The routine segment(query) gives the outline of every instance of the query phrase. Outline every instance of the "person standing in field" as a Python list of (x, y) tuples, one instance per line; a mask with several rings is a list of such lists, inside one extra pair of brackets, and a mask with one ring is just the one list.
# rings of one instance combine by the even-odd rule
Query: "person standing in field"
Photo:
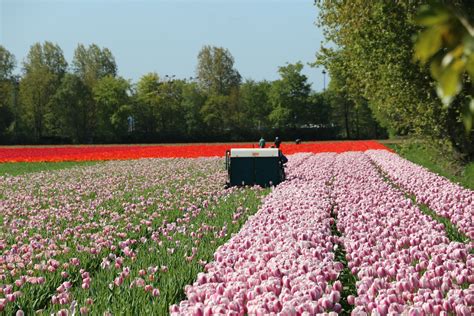
[(275, 148), (279, 148), (281, 143), (281, 141), (278, 136), (275, 138), (274, 145), (275, 143)]
[(259, 141), (259, 148), (265, 148), (266, 143), (264, 138), (262, 136)]

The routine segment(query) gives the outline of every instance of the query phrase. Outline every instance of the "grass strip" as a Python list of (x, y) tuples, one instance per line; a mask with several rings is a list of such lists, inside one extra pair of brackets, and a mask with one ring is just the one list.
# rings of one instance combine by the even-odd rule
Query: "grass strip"
[[(357, 279), (352, 273), (348, 266), (346, 255), (346, 251), (344, 246), (342, 242), (338, 242), (335, 251), (334, 249), (335, 256), (335, 260), (343, 264), (343, 269), (340, 274), (338, 279), (339, 279), (343, 286), (341, 293), (341, 298), (340, 303), (342, 307), (341, 315), (350, 315), (354, 307), (353, 305), (349, 304), (348, 300), (348, 296), (352, 295), (357, 297), (357, 292), (356, 285)], [(337, 214), (335, 213), (333, 208), (331, 211), (331, 217), (335, 220), (331, 225), (331, 232), (333, 236), (341, 237), (342, 236), (341, 232), (337, 228)]]
[(88, 166), (103, 162), (97, 161), (86, 161), (76, 162), (72, 161), (70, 162), (27, 162), (5, 163), (0, 163), (0, 176), (5, 175), (16, 176), (24, 174), (29, 173), (44, 171), (64, 169), (70, 168), (78, 166)]
[[(345, 248), (343, 242), (341, 241), (342, 233), (338, 230), (337, 225), (338, 220), (336, 212), (334, 210), (335, 208), (334, 201), (331, 210), (331, 217), (333, 218), (333, 222), (331, 224), (331, 235), (338, 237), (338, 241), (334, 250), (335, 256), (335, 260), (343, 264), (343, 269), (339, 275), (338, 280), (342, 283), (342, 287), (340, 303), (342, 308), (341, 313), (343, 315), (350, 315), (354, 307), (348, 302), (348, 298), (350, 295), (357, 296), (357, 290), (356, 286), (357, 278), (352, 273), (348, 265), (347, 256)], [(333, 187), (334, 177), (327, 185), (331, 190)]]

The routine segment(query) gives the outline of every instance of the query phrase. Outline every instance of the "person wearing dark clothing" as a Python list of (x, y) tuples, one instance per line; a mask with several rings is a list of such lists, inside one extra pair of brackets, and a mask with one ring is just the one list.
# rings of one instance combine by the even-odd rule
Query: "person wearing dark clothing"
[(264, 138), (262, 136), (259, 141), (259, 148), (265, 148), (266, 143)]
[(281, 165), (285, 165), (288, 161), (288, 158), (283, 154), (281, 150), (279, 152), (279, 158)]
[(279, 150), (279, 163), (280, 175), (281, 181), (285, 181), (286, 180), (285, 165), (288, 161), (288, 158), (283, 154), (281, 150)]
[(280, 147), (281, 141), (278, 136), (277, 138), (276, 136), (275, 140), (274, 144), (275, 142), (275, 147), (278, 148)]

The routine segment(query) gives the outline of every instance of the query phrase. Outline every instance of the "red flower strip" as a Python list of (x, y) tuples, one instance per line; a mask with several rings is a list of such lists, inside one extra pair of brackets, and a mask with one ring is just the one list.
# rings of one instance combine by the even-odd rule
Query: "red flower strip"
[[(0, 162), (50, 162), (73, 161), (116, 160), (125, 160), (145, 158), (190, 158), (203, 157), (224, 156), (226, 149), (247, 147), (245, 148), (257, 147), (257, 145), (249, 143), (243, 144), (232, 144), (181, 145), (159, 145), (147, 146), (135, 145), (129, 146), (125, 145), (107, 146), (75, 146), (53, 147), (0, 147)], [(302, 152), (320, 153), (321, 152), (334, 152), (339, 153), (349, 151), (363, 151), (371, 149), (389, 149), (383, 145), (375, 141), (342, 141), (340, 142), (329, 142), (307, 143), (299, 144), (285, 143), (281, 145), (282, 152), (287, 155)]]

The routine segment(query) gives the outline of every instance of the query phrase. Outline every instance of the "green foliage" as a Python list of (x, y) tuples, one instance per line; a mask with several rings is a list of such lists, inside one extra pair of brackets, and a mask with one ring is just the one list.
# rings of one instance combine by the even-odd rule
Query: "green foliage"
[(51, 107), (52, 111), (45, 116), (50, 126), (54, 126), (54, 134), (58, 137), (64, 137), (75, 143), (86, 143), (91, 137), (90, 132), (93, 127), (92, 123), (94, 118), (91, 111), (92, 97), (90, 91), (83, 81), (77, 75), (68, 73), (63, 78), (51, 101)]
[(305, 111), (309, 103), (310, 85), (307, 81), (307, 77), (301, 73), (304, 65), (300, 62), (293, 64), (288, 64), (285, 66), (279, 67), (279, 72), (281, 79), (274, 81), (270, 90), (269, 98), (272, 108), (269, 118), (275, 127), (295, 127), (299, 124), (303, 123), (305, 118)]
[(157, 132), (157, 124), (161, 119), (158, 107), (158, 99), (157, 97), (160, 81), (158, 74), (154, 73), (150, 73), (141, 77), (137, 85), (136, 94), (136, 104), (134, 113), (136, 121), (137, 129), (144, 134), (148, 136), (152, 135)]
[(0, 140), (6, 136), (7, 130), (13, 122), (13, 109), (12, 111), (15, 89), (15, 81), (12, 75), (16, 62), (14, 55), (10, 53), (7, 49), (0, 45)]
[(375, 138), (381, 138), (386, 137), (386, 132), (375, 119), (366, 99), (360, 96), (351, 96), (348, 87), (347, 80), (347, 75), (345, 69), (334, 66), (331, 75), (331, 80), (328, 89), (323, 95), (323, 101), (327, 106), (331, 123), (337, 125), (341, 137), (348, 139)]
[[(349, 315), (352, 311), (354, 306), (350, 304), (347, 299), (349, 295), (357, 296), (357, 291), (356, 284), (358, 280), (356, 276), (352, 274), (351, 270), (348, 265), (347, 254), (343, 243), (340, 240), (337, 244), (337, 248), (334, 250), (335, 260), (343, 264), (343, 268), (338, 277), (338, 279), (343, 285), (341, 293), (341, 298), (340, 303), (342, 307), (341, 314), (345, 314)], [(331, 235), (339, 237), (343, 236), (337, 227), (337, 215), (334, 211), (334, 206), (331, 212), (331, 216), (334, 221), (331, 225)]]
[(268, 116), (271, 111), (271, 106), (269, 96), (272, 84), (270, 82), (264, 81), (257, 82), (252, 80), (247, 80), (240, 86), (240, 97), (243, 114), (246, 119), (244, 123), (245, 128), (261, 130), (270, 127), (270, 124)]
[(214, 132), (222, 132), (226, 124), (225, 124), (229, 117), (227, 114), (227, 109), (229, 106), (229, 97), (224, 95), (210, 95), (207, 99), (204, 105), (201, 110), (201, 114), (204, 122), (207, 126), (210, 129)]
[[(86, 138), (88, 142), (92, 141), (96, 138), (100, 142), (116, 140), (124, 134), (124, 126), (123, 119), (124, 108), (121, 112), (123, 115), (121, 116), (116, 113), (123, 104), (112, 106), (115, 109), (110, 109), (110, 104), (105, 108), (101, 108), (104, 104), (99, 104), (94, 91), (97, 85), (108, 85), (100, 81), (106, 77), (115, 78), (117, 74), (117, 67), (114, 56), (108, 48), (101, 48), (94, 43), (86, 47), (80, 43), (75, 50), (72, 65), (73, 73), (79, 77), (86, 88), (88, 92), (84, 92), (88, 97), (84, 98), (82, 107), (88, 109), (87, 121), (82, 124), (87, 125)], [(111, 94), (120, 93), (115, 89)], [(116, 96), (115, 98), (124, 98), (123, 93), (122, 96)], [(104, 115), (111, 115), (105, 119)], [(109, 94), (109, 99), (114, 97)], [(110, 85), (112, 80), (108, 80)], [(111, 118), (115, 114), (115, 118)]]
[(233, 68), (234, 63), (234, 59), (230, 52), (225, 48), (206, 45), (201, 50), (198, 55), (198, 64), (196, 72), (198, 80), (202, 88), (211, 94), (219, 94), (224, 95), (230, 93), (231, 89), (238, 86), (241, 81), (241, 77), (238, 71)]
[[(366, 103), (381, 126), (387, 129), (391, 135), (421, 135), (438, 139), (448, 139), (462, 152), (469, 154), (474, 153), (472, 135), (466, 135), (461, 120), (462, 102), (454, 102), (450, 110), (444, 109), (433, 88), (435, 82), (431, 79), (429, 67), (422, 67), (413, 62), (413, 39), (421, 28), (415, 21), (419, 7), (427, 1), (371, 1), (355, 0), (353, 1), (323, 1), (316, 4), (320, 7), (319, 25), (323, 27), (326, 39), (332, 44), (322, 48), (317, 58), (316, 65), (322, 65), (329, 71), (332, 80), (335, 76), (340, 78), (342, 90), (346, 98), (357, 106)], [(440, 38), (436, 36), (435, 32), (429, 31), (425, 39), (416, 46), (426, 48), (437, 55)], [(458, 87), (452, 73), (443, 78), (449, 91), (455, 91)], [(472, 11), (472, 2), (464, 1), (454, 1), (457, 7)], [(435, 19), (425, 18), (425, 23), (434, 23)], [(456, 73), (458, 65), (452, 64), (452, 70)], [(417, 57), (426, 58), (429, 53), (423, 53)], [(437, 20), (444, 20), (441, 13)]]
[(457, 95), (462, 91), (463, 86), (467, 86), (467, 95), (469, 96), (460, 102), (463, 103), (461, 112), (462, 118), (466, 131), (470, 132), (473, 126), (474, 112), (474, 64), (474, 29), (470, 24), (466, 17), (456, 13), (455, 10), (441, 4), (434, 3), (421, 6), (416, 19), (417, 23), (427, 28), (418, 35), (415, 45), (415, 58), (423, 64), (430, 62), (431, 75), (437, 82), (437, 86), (436, 91), (445, 106), (449, 106)]
[(114, 56), (109, 49), (105, 48), (101, 49), (95, 43), (86, 48), (83, 44), (79, 44), (74, 53), (74, 58), (72, 64), (74, 73), (78, 74), (88, 87), (92, 89), (98, 80), (106, 76), (110, 76), (115, 77), (117, 74), (117, 67)]
[[(47, 42), (33, 45), (25, 62), (23, 75), (17, 79), (11, 76), (15, 59), (4, 49), (0, 49), (2, 73), (10, 77), (0, 81), (0, 143), (93, 143), (116, 142), (153, 142), (249, 140), (262, 136), (273, 137), (277, 134), (287, 139), (325, 139), (340, 137), (335, 131), (341, 125), (331, 122), (332, 110), (326, 94), (312, 92), (306, 76), (301, 73), (303, 67), (302, 63), (288, 64), (279, 68), (280, 79), (272, 82), (248, 80), (242, 83), (240, 74), (234, 67), (234, 59), (228, 50), (220, 47), (204, 46), (198, 55), (197, 79), (182, 80), (166, 76), (162, 78), (156, 73), (146, 74), (135, 84), (117, 76), (117, 66), (111, 51), (93, 44), (86, 46), (79, 44), (75, 50), (70, 72), (59, 45)], [(364, 132), (353, 132), (354, 136), (366, 137)], [(356, 116), (357, 123), (365, 121)], [(356, 131), (360, 124), (356, 123)]]
[(174, 134), (181, 134), (186, 129), (184, 119), (184, 113), (182, 109), (182, 91), (185, 84), (184, 80), (172, 80), (168, 81), (165, 81), (160, 84), (157, 95), (158, 107), (161, 119), (161, 128), (164, 135), (170, 136)]
[(200, 113), (200, 109), (202, 108), (206, 101), (206, 96), (201, 93), (197, 83), (191, 82), (184, 84), (182, 92), (182, 109), (184, 112), (184, 120), (186, 124), (186, 137), (192, 139), (196, 138), (196, 134), (197, 135), (204, 130), (204, 125), (203, 120)]
[[(185, 107), (188, 106), (189, 99), (185, 99), (185, 89), (186, 91), (186, 97), (195, 98), (187, 93), (193, 93), (197, 91), (197, 87), (194, 83), (194, 90), (187, 87), (189, 84), (183, 80), (166, 80), (162, 81), (156, 73), (149, 73), (141, 78), (137, 86), (136, 101), (136, 105), (132, 114), (137, 118), (137, 127), (140, 131), (149, 136), (158, 134), (165, 135), (177, 135), (184, 134), (187, 129), (187, 121), (185, 117)], [(188, 118), (192, 121), (192, 116)]]
[(16, 61), (14, 55), (9, 52), (6, 48), (1, 45), (0, 46), (0, 81), (11, 79), (12, 73), (16, 65)]
[(97, 112), (96, 121), (97, 119), (96, 135), (100, 140), (108, 142), (115, 141), (127, 131), (127, 123), (126, 119), (130, 112), (130, 100), (129, 96), (130, 84), (127, 80), (119, 77), (106, 76), (100, 79), (99, 79), (93, 89), (93, 98), (97, 105)]
[(24, 63), (24, 75), (20, 83), (20, 97), (23, 108), (23, 119), (26, 123), (26, 127), (33, 132), (33, 139), (37, 141), (50, 134), (52, 127), (46, 123), (45, 118), (51, 114), (51, 102), (52, 98), (60, 84), (63, 77), (66, 71), (67, 63), (59, 46), (50, 42), (46, 42), (43, 44), (37, 43), (32, 46)]
[(373, 1), (369, 3), (359, 0), (336, 5), (331, 2), (325, 2), (321, 4), (321, 22), (326, 32), (328, 40), (334, 40), (338, 48), (323, 48), (318, 57), (318, 62), (327, 68), (333, 79), (333, 73), (342, 79), (340, 86), (344, 87), (344, 91), (350, 100), (366, 99), (376, 118), (384, 127), (396, 131), (399, 135), (429, 129), (433, 122), (430, 116), (420, 117), (419, 121), (414, 122), (411, 113), (417, 112), (419, 94), (422, 84), (426, 84), (421, 75), (413, 71), (415, 67), (411, 62), (412, 58), (411, 51), (412, 42), (410, 33), (414, 33), (414, 27), (409, 22), (408, 16), (413, 8), (405, 8), (392, 2)]

